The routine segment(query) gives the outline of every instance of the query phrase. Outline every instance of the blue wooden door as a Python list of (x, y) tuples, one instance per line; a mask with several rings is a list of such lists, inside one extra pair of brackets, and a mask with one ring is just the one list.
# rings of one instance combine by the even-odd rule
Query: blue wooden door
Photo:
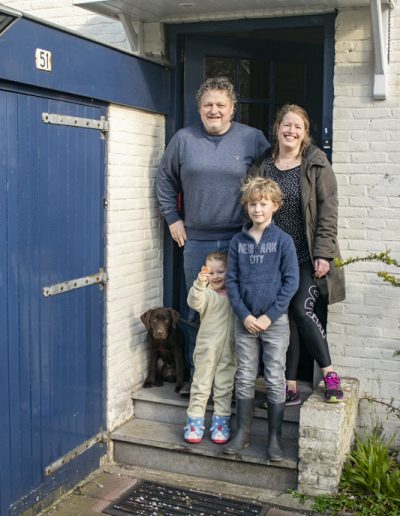
[[(66, 489), (99, 465), (99, 457), (106, 452), (100, 443), (89, 447), (87, 453), (78, 453), (76, 459), (71, 461), (67, 454), (102, 431), (104, 419), (103, 358), (103, 291), (95, 285), (48, 297), (43, 296), (43, 287), (95, 273), (104, 266), (103, 223), (104, 143), (98, 130), (43, 123), (42, 113), (52, 113), (98, 120), (104, 113), (101, 107), (0, 89), (0, 418), (0, 515), (18, 514), (28, 507), (48, 496), (54, 489)], [(67, 456), (66, 464), (60, 468), (55, 461)]]

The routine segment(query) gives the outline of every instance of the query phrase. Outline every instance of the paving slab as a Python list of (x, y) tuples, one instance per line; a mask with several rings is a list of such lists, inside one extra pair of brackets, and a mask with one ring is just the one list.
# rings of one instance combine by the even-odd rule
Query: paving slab
[(203, 491), (224, 496), (251, 500), (258, 503), (271, 505), (266, 514), (270, 516), (303, 516), (311, 513), (309, 505), (302, 505), (289, 493), (276, 490), (263, 489), (237, 485), (226, 482), (220, 482), (213, 480), (201, 479), (184, 475), (167, 473), (160, 471), (134, 467), (122, 468), (114, 464), (110, 464), (95, 472), (71, 491), (40, 513), (40, 515), (67, 516), (92, 516), (99, 515), (109, 504), (135, 485), (140, 480), (146, 480)]

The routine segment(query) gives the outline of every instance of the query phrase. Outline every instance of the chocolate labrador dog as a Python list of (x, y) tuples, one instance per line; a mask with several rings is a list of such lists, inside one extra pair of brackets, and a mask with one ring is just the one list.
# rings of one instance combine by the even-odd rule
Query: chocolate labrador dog
[(175, 392), (179, 392), (184, 382), (183, 336), (180, 330), (176, 325), (180, 316), (178, 312), (171, 308), (157, 307), (146, 311), (140, 317), (143, 324), (148, 331), (147, 336), (147, 341), (149, 345), (150, 356), (149, 371), (147, 378), (144, 383), (144, 388), (156, 386), (162, 386), (164, 381), (176, 382)]

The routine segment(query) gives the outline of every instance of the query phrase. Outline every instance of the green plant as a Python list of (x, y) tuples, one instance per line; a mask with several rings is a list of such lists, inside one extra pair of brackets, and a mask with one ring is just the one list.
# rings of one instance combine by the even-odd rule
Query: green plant
[[(346, 260), (335, 259), (335, 267), (343, 267), (353, 263), (362, 262), (378, 261), (388, 265), (396, 267), (400, 269), (400, 262), (391, 257), (390, 250), (377, 253), (370, 253), (363, 257), (352, 257)], [(384, 271), (380, 271), (376, 273), (383, 281), (388, 283), (395, 287), (400, 287), (400, 279), (397, 277)], [(394, 358), (400, 356), (400, 349), (394, 352), (393, 355)]]
[[(315, 497), (312, 509), (319, 514), (332, 515), (349, 512), (356, 515), (365, 516), (400, 516), (400, 465), (389, 450), (395, 436), (387, 443), (385, 443), (377, 427), (371, 433), (363, 437), (356, 436), (355, 445), (344, 467), (339, 487), (339, 491), (336, 495)], [(294, 496), (302, 501), (310, 497), (294, 492)]]
[(343, 471), (340, 486), (344, 491), (355, 493), (360, 492), (374, 496), (378, 498), (384, 496), (394, 500), (398, 503), (400, 508), (400, 470), (390, 452), (390, 447), (393, 442), (394, 435), (387, 444), (384, 441), (379, 431), (376, 427), (370, 435), (364, 436), (364, 438), (356, 436), (354, 449), (351, 453)]
[[(378, 253), (370, 253), (363, 257), (356, 257), (350, 258), (346, 260), (335, 259), (335, 267), (341, 267), (358, 262), (362, 262), (379, 261), (387, 265), (394, 266), (400, 268), (400, 263), (396, 260), (390, 256), (390, 250), (389, 250)], [(396, 287), (400, 287), (400, 279), (395, 276), (388, 273), (384, 271), (380, 271), (376, 274), (383, 279), (383, 281), (387, 282)]]

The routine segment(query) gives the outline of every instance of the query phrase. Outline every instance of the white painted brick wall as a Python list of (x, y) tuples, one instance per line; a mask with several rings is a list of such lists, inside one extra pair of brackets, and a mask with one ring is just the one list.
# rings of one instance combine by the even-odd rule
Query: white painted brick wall
[(106, 17), (97, 15), (89, 11), (73, 5), (72, 0), (3, 0), (3, 4), (12, 8), (26, 13), (52, 23), (62, 26), (68, 29), (76, 31), (85, 36), (123, 49), (128, 50), (129, 46), (121, 23)]
[[(82, 8), (78, 6), (74, 6), (72, 0), (4, 0), (3, 4), (28, 14), (77, 32), (84, 36), (121, 49), (123, 50), (130, 51), (130, 46), (121, 23), (104, 16), (97, 15), (88, 10)], [(157, 59), (164, 55), (164, 30), (162, 25), (158, 23), (144, 23), (144, 36), (143, 40), (145, 56)]]
[(298, 488), (300, 492), (313, 496), (333, 493), (337, 491), (343, 467), (352, 444), (357, 419), (359, 398), (359, 383), (357, 379), (343, 377), (342, 385), (344, 393), (344, 401), (334, 405), (323, 402), (323, 381), (318, 387), (317, 392), (313, 393), (301, 407), (299, 427), (299, 471)]
[[(367, 253), (391, 249), (393, 257), (400, 261), (400, 202), (400, 156), (398, 143), (400, 135), (400, 84), (399, 76), (400, 58), (400, 12), (398, 7), (391, 12), (391, 59), (388, 76), (388, 95), (386, 101), (374, 101), (372, 97), (373, 77), (373, 59), (370, 15), (368, 9), (360, 9), (355, 17), (354, 11), (339, 11), (336, 23), (336, 51), (335, 78), (333, 162), (339, 185), (340, 203), (340, 239), (344, 257), (361, 256)], [(329, 335), (333, 361), (343, 375), (359, 377), (361, 396), (374, 397), (389, 402), (393, 396), (396, 405), (400, 405), (400, 384), (398, 380), (400, 360), (392, 357), (394, 351), (400, 348), (400, 290), (385, 284), (374, 273), (380, 270), (396, 271), (380, 264), (363, 263), (346, 267), (347, 302), (332, 306), (330, 316)], [(369, 427), (381, 420), (389, 436), (398, 428), (398, 418), (388, 414), (382, 405), (362, 402), (360, 406), (360, 427)]]
[(146, 309), (162, 304), (162, 226), (154, 195), (154, 181), (157, 165), (162, 154), (165, 140), (163, 116), (112, 105), (109, 109), (109, 123), (107, 194), (109, 204), (107, 210), (107, 269), (109, 277), (106, 305), (106, 343), (107, 409), (108, 429), (112, 429), (132, 415), (131, 393), (143, 383), (147, 369), (147, 346), (145, 342), (145, 331), (139, 317)]

